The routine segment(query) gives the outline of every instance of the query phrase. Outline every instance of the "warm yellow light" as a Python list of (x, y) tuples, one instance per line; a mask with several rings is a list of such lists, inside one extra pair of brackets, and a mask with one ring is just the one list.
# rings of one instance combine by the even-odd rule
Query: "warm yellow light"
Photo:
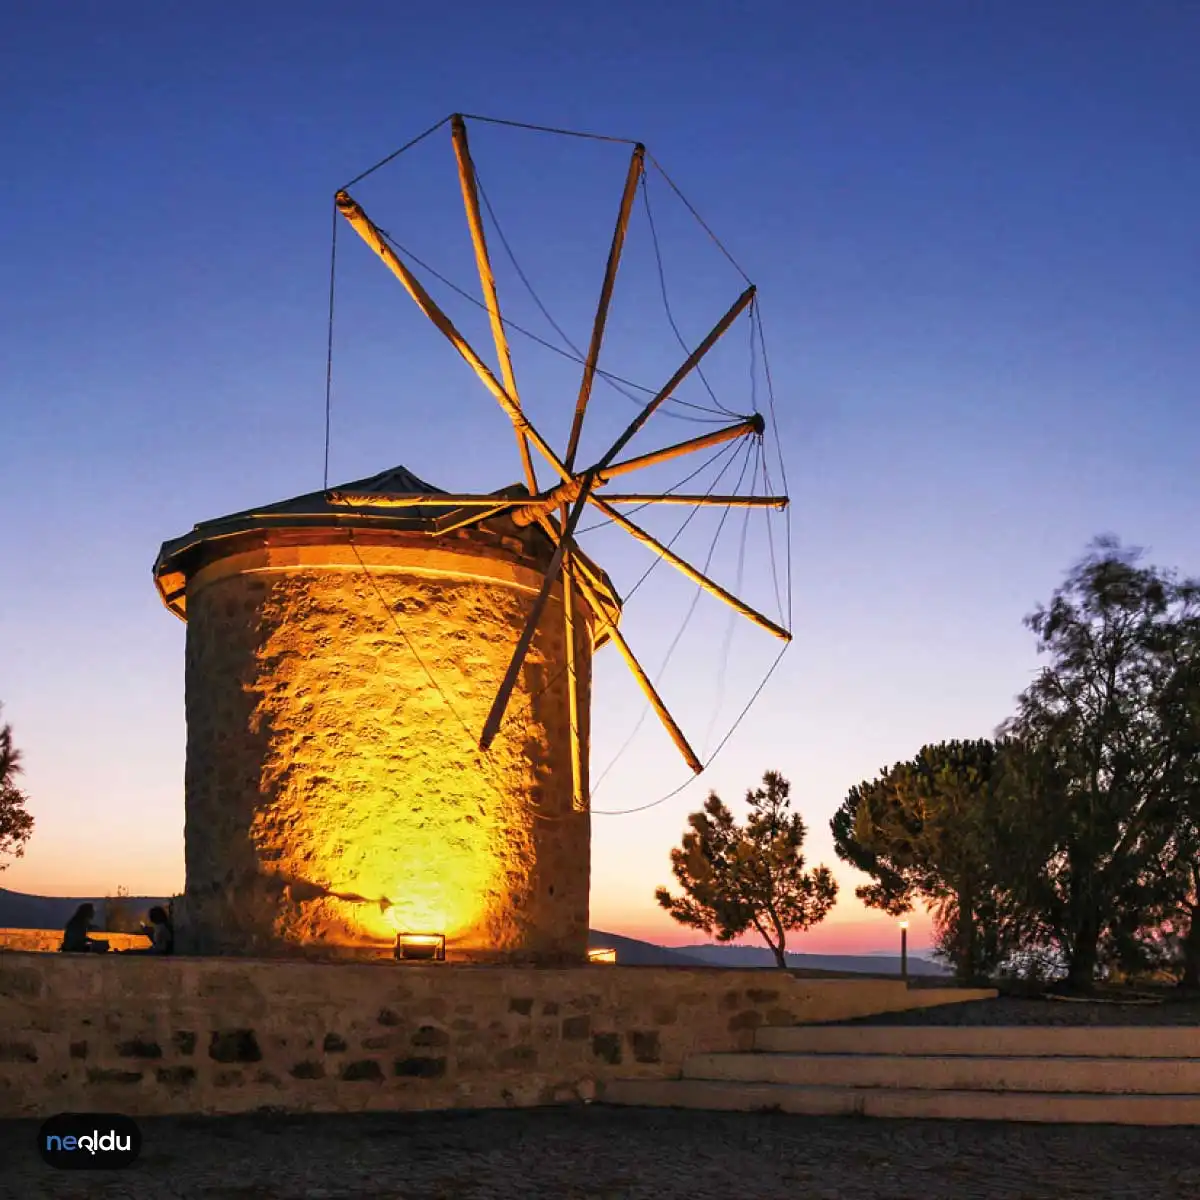
[(603, 948), (589, 949), (588, 954), (588, 961), (592, 963), (617, 963), (617, 954), (615, 949)]
[(909, 926), (909, 923), (907, 919), (902, 919), (899, 923), (901, 930), (907, 930)]
[(395, 956), (400, 959), (444, 961), (445, 956), (445, 936), (441, 934), (426, 934), (398, 933)]

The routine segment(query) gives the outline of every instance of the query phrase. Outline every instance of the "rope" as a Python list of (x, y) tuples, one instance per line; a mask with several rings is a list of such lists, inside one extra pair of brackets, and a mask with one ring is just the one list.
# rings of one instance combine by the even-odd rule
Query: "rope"
[[(697, 468), (665, 491), (662, 495), (671, 495), (724, 455), (732, 453), (738, 447), (738, 441), (734, 440), (720, 447)], [(600, 529), (613, 524), (613, 519), (607, 517), (576, 532), (577, 536)], [(647, 501), (626, 510), (625, 515), (631, 517), (653, 505), (653, 501)], [(704, 495), (711, 495), (713, 488), (711, 487)]]
[[(709, 758), (703, 764), (701, 774), (709, 768), (719, 755), (738, 728), (774, 673), (791, 643), (785, 643), (776, 658), (728, 731), (719, 743)], [(676, 788), (654, 801), (628, 809), (618, 810), (603, 810), (591, 809), (592, 815), (616, 816), (633, 814), (654, 808), (673, 798), (693, 783), (700, 775), (694, 775)]]
[[(768, 394), (768, 404), (773, 435), (778, 455), (781, 481), (785, 495), (790, 495), (778, 426), (773, 383), (767, 352), (760, 307), (756, 297), (751, 307), (753, 317), (757, 324), (760, 348)], [(785, 512), (787, 613), (786, 628), (791, 632), (793, 616), (791, 509), (790, 503)]]
[[(731, 443), (719, 449), (695, 471), (672, 487), (667, 494), (683, 486), (718, 458), (731, 452), (737, 448), (737, 443)], [(532, 694), (532, 698), (538, 698), (563, 676), (569, 670), (569, 665), (563, 665), (547, 682), (542, 688)], [(643, 575), (625, 597), (623, 603), (627, 603), (641, 586), (653, 568), (653, 564)], [(699, 511), (697, 507), (665, 545), (671, 548), (693, 516)], [(710, 486), (707, 494), (711, 494), (732, 463), (725, 466)], [(612, 523), (610, 517), (588, 529), (597, 529)], [(630, 511), (636, 513), (647, 505), (640, 505)], [(655, 563), (662, 562), (661, 558), (657, 558)]]
[[(686, 356), (691, 352), (674, 318), (668, 296), (660, 244), (650, 205), (646, 174), (641, 175), (641, 194), (650, 230), (661, 295), (668, 321), (680, 346)], [(695, 370), (716, 408), (732, 417), (738, 415), (725, 408), (718, 400), (700, 364), (696, 364)]]
[[(717, 695), (712, 714), (704, 735), (703, 744), (708, 745), (721, 710), (733, 637), (738, 614), (731, 610), (728, 616), (726, 631), (724, 636), (716, 691)], [(745, 558), (751, 511), (748, 507), (744, 513), (733, 592), (736, 596), (741, 593), (744, 577)], [(751, 485), (751, 494), (755, 494), (761, 462), (763, 457), (761, 443), (755, 446), (755, 463)]]
[(724, 256), (738, 272), (747, 284), (751, 284), (752, 280), (738, 263), (697, 211), (667, 174), (659, 162), (653, 155), (647, 154), (646, 156), (696, 220), (705, 231)]
[[(704, 588), (697, 584), (690, 606), (680, 627), (669, 647), (653, 681), (656, 689), (661, 680), (677, 646), (690, 622)], [(626, 752), (644, 723), (650, 707), (647, 701), (630, 734), (611, 760), (597, 778), (591, 791), (593, 798), (603, 780)], [(722, 531), (731, 510), (727, 505), (723, 511), (703, 566), (702, 573), (707, 573)], [(627, 601), (639, 589), (652, 572), (664, 561), (660, 555), (655, 560), (630, 592)], [(743, 446), (744, 459), (734, 491), (737, 496), (743, 481), (750, 456), (748, 446)], [(672, 546), (699, 510), (693, 509), (667, 546)], [(710, 486), (709, 495), (713, 491), (733, 462), (732, 458)]]
[(485, 123), (584, 139), (631, 145), (639, 144), (633, 139), (623, 138), (586, 132), (483, 116), (476, 114), (461, 114), (464, 118)]
[[(772, 513), (764, 508), (764, 516), (772, 575), (772, 582), (780, 624), (790, 630), (790, 620), (785, 614), (779, 586), (778, 565), (775, 552)], [(757, 295), (751, 304), (750, 335), (750, 396), (752, 408), (755, 414), (759, 413), (757, 393), (757, 335), (759, 331), (755, 319)], [(769, 495), (774, 494), (767, 456), (764, 449), (761, 458), (765, 493)], [(773, 432), (777, 442), (777, 446), (782, 462), (782, 449), (778, 442), (778, 431), (772, 415)], [(788, 567), (790, 578), (790, 557)], [(790, 552), (790, 536), (788, 540)]]
[[(582, 364), (586, 361), (583, 353), (551, 315), (533, 287), (531, 282), (517, 260), (511, 245), (502, 228), (481, 181), (476, 166), (476, 186), (496, 232), (511, 264), (536, 305), (549, 324), (572, 352), (576, 362)], [(619, 378), (597, 369), (595, 373), (609, 386), (640, 406), (642, 402), (615, 381)], [(665, 403), (698, 408), (671, 396)], [(655, 394), (653, 390), (629, 383), (629, 385), (649, 395)], [(558, 350), (548, 343), (542, 342), (548, 348)], [(531, 337), (535, 335), (518, 329)], [(666, 415), (677, 416), (669, 411)]]
[(451, 120), (451, 116), (448, 115), (416, 137), (369, 168), (344, 185), (340, 190), (347, 190), (392, 161), (400, 155), (413, 147)]
[[(486, 310), (486, 305), (449, 279), (398, 242), (388, 231), (376, 226), (383, 238), (398, 255), (408, 258), (457, 294), (478, 307)], [(708, 418), (693, 417), (671, 412), (662, 413), (666, 418), (704, 424), (724, 424), (727, 418), (703, 406), (680, 400), (672, 400), (678, 405), (711, 414)], [(565, 351), (512, 321), (501, 316), (501, 323), (563, 357), (582, 365), (585, 361), (583, 357)], [(650, 388), (597, 369), (596, 374), (619, 382), (650, 395), (656, 395), (657, 389)], [(629, 397), (639, 407), (641, 402)]]

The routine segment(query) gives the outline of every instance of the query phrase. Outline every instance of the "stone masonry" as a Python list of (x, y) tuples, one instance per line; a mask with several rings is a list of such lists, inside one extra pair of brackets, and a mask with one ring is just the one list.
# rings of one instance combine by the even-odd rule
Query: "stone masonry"
[(113, 1111), (136, 1115), (275, 1111), (314, 1112), (522, 1106), (602, 1098), (607, 1080), (675, 1077), (687, 1053), (749, 1049), (758, 1025), (839, 1019), (906, 1007), (932, 997), (890, 981), (806, 980), (775, 971), (588, 966), (565, 970), (413, 963), (312, 964), (304, 961), (200, 958), (164, 959), (0, 952), (0, 1117), (43, 1116), (50, 1111)]
[[(187, 581), (186, 895), (177, 918), (184, 952), (264, 955), (324, 946), (388, 948), (398, 931), (446, 933), (450, 957), (568, 962), (581, 960), (586, 948), (590, 859), (588, 813), (573, 810), (562, 591), (554, 591), (499, 735), (486, 755), (477, 740), (543, 575), (520, 541), (476, 535), (433, 539), (413, 534), (314, 529), (260, 534), (252, 550), (242, 541), (209, 556)], [(575, 627), (582, 741), (586, 755), (593, 626), (585, 606), (577, 602)]]

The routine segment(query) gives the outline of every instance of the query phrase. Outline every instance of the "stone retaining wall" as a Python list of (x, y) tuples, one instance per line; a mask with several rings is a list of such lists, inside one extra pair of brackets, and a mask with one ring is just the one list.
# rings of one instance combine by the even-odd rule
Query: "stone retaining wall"
[[(57, 952), (63, 938), (63, 930), (18, 929), (0, 928), (0, 951), (7, 950), (38, 952)], [(89, 932), (91, 940), (108, 942), (110, 950), (145, 949), (150, 946), (150, 939), (144, 935), (109, 932)]]
[(757, 1026), (838, 1019), (940, 1002), (933, 992), (908, 991), (899, 981), (809, 980), (770, 970), (647, 968), (597, 965), (567, 970), (410, 963), (336, 965), (281, 961), (8, 953), (0, 954), (0, 1117), (43, 1116), (62, 1111), (113, 1111), (132, 1114), (391, 1110), (563, 1103), (602, 1096), (606, 1081), (618, 1077), (674, 1077), (689, 1052), (749, 1049)]

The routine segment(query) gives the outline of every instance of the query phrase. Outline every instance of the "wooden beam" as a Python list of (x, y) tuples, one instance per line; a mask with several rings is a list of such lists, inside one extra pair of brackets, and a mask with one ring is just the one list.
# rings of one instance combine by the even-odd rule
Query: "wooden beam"
[(572, 423), (565, 458), (565, 465), (570, 469), (574, 464), (586, 408), (590, 398), (616, 276), (620, 261), (632, 206), (644, 164), (645, 147), (638, 143), (633, 150), (606, 267)]
[(741, 295), (670, 379), (626, 429), (596, 466), (596, 470), (602, 474), (628, 442), (633, 438), (651, 416), (671, 395), (679, 384), (697, 365), (732, 323), (753, 300), (756, 290), (754, 285), (750, 285)]
[(546, 572), (542, 587), (529, 613), (508, 668), (487, 718), (480, 740), (480, 748), (486, 751), (494, 741), (540, 620), (560, 571), (572, 535), (586, 505), (592, 482), (590, 475), (585, 480), (581, 493), (560, 536), (557, 548)]
[(477, 524), (493, 516), (506, 513), (507, 507), (498, 507), (493, 509), (471, 509), (466, 514), (449, 521), (446, 517), (437, 519), (434, 532), (436, 536), (442, 536), (467, 526)]
[(576, 671), (577, 660), (575, 642), (573, 571), (573, 559), (569, 551), (564, 554), (562, 579), (563, 583), (564, 627), (567, 674), (569, 733), (572, 779), (572, 803), (575, 811), (586, 811), (588, 807), (584, 784), (584, 769), (578, 682)]
[(699, 506), (758, 507), (782, 509), (787, 507), (790, 499), (786, 496), (750, 496), (664, 493), (630, 494), (606, 494), (602, 497), (611, 504), (677, 504)]
[(402, 284), (421, 310), (451, 343), (494, 396), (519, 432), (525, 434), (552, 466), (561, 479), (571, 479), (572, 475), (524, 414), (522, 410), (408, 268), (391, 249), (380, 231), (346, 191), (339, 191), (335, 201), (340, 212), (370, 248), (374, 250)]
[(328, 494), (329, 503), (354, 507), (389, 508), (424, 507), (471, 507), (480, 508), (521, 506), (530, 503), (526, 497), (509, 498), (493, 496), (450, 494), (360, 493), (340, 491), (333, 491)]
[(785, 641), (792, 641), (792, 635), (785, 629), (775, 623), (720, 586), (637, 525), (630, 521), (609, 504), (594, 494), (589, 494), (587, 499), (616, 523), (637, 539), (650, 547), (694, 582), (758, 625)]
[(612, 463), (597, 473), (599, 483), (606, 483), (619, 475), (671, 460), (701, 449), (717, 445), (751, 433), (761, 435), (766, 427), (763, 418), (757, 415), (729, 427), (626, 460)]
[[(459, 113), (451, 117), (452, 136), (465, 208), (483, 294), (488, 313), (505, 390), (519, 408), (520, 401), (512, 366), (510, 350), (499, 307), (498, 297), (479, 205), (476, 173), (469, 149), (465, 121)], [(530, 492), (536, 494), (539, 488), (531, 456), (528, 435), (517, 428), (516, 434), (522, 462)]]
[[(703, 765), (665, 705), (653, 684), (616, 626), (610, 625), (609, 630), (611, 639), (618, 649), (669, 735), (683, 756), (690, 769), (697, 774), (702, 773)], [(585, 577), (579, 575), (578, 582), (586, 598), (590, 596), (594, 607), (600, 604)]]

